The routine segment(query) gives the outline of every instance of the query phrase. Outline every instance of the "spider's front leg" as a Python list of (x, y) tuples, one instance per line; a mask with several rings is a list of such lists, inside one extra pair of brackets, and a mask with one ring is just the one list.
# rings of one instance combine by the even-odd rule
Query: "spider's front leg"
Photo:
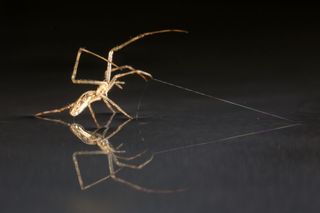
[[(127, 69), (131, 71), (120, 74), (114, 75), (111, 81), (112, 83), (113, 79), (115, 82), (120, 82), (118, 79), (128, 75), (135, 74), (139, 75), (141, 77), (145, 80), (147, 81), (149, 77), (151, 79), (153, 78), (151, 74), (147, 72), (140, 70), (138, 70), (134, 68), (133, 67), (128, 65), (123, 65), (125, 66), (120, 66), (113, 69), (112, 68), (112, 72), (119, 70), (123, 70)], [(121, 83), (123, 84), (122, 81)]]

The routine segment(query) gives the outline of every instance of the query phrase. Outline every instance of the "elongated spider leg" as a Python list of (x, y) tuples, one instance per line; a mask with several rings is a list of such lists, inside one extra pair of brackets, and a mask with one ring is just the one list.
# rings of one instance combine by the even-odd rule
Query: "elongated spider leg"
[[(102, 151), (79, 151), (81, 152), (77, 152), (73, 153), (73, 160), (77, 175), (78, 180), (81, 190), (85, 190), (92, 187), (93, 186), (105, 180), (110, 178), (111, 176), (110, 174), (90, 184), (86, 185), (84, 185), (84, 184), (81, 173), (78, 161), (77, 156), (82, 155), (102, 155), (100, 154), (106, 155), (106, 153)], [(113, 172), (116, 174), (122, 169), (120, 168)]]
[(125, 144), (122, 143), (120, 144), (114, 149), (113, 148), (113, 153), (119, 154), (123, 153), (127, 153), (126, 152), (125, 150), (118, 150)]
[(115, 154), (116, 158), (118, 158), (119, 159), (128, 161), (133, 160), (141, 156), (145, 153), (146, 153), (146, 149), (145, 151), (139, 153), (133, 156), (127, 157), (116, 155)]
[(111, 49), (108, 54), (108, 65), (107, 70), (105, 73), (105, 80), (106, 78), (109, 83), (111, 76), (111, 75), (113, 56), (114, 52), (118, 51), (128, 45), (134, 42), (147, 36), (153, 35), (156, 34), (171, 32), (187, 33), (187, 31), (178, 29), (167, 29), (165, 30), (160, 30), (156, 31), (148, 32), (141, 34), (138, 35), (119, 45)]
[(105, 152), (99, 151), (89, 152), (91, 151), (80, 151), (82, 152), (77, 152), (73, 153), (73, 160), (76, 171), (79, 184), (81, 189), (84, 190), (85, 188), (82, 177), (81, 172), (78, 161), (77, 156), (80, 155), (87, 155), (95, 153), (96, 154), (105, 154)]
[[(150, 78), (152, 78), (152, 75), (149, 73), (139, 70), (136, 69), (131, 66), (127, 65), (122, 65), (124, 66), (115, 67), (117, 68), (112, 69), (112, 71), (120, 70), (129, 69), (131, 71), (136, 71), (133, 73), (131, 73), (128, 75), (132, 74), (136, 74), (143, 78), (143, 79), (147, 81), (146, 75), (147, 76)], [(118, 78), (120, 78), (119, 76)]]
[(88, 107), (91, 115), (97, 127), (100, 128), (101, 127), (97, 120), (93, 109), (92, 108), (91, 104), (89, 104)]
[(106, 139), (108, 140), (115, 135), (120, 131), (122, 130), (124, 126), (128, 124), (131, 120), (132, 119), (127, 119), (127, 120), (122, 123), (122, 124), (117, 127), (117, 129), (107, 136)]
[(150, 189), (134, 183), (128, 181), (118, 177), (115, 175), (110, 175), (113, 180), (134, 189), (135, 190), (148, 193), (169, 193), (180, 192), (177, 190), (164, 190)]
[(105, 101), (107, 101), (108, 102), (120, 112), (130, 119), (134, 119), (128, 114), (119, 106), (110, 99), (106, 97), (104, 97)]
[(74, 103), (70, 104), (60, 108), (46, 111), (35, 114), (37, 115), (34, 116), (38, 117), (48, 114), (59, 113), (69, 109), (72, 107), (73, 107)]
[[(115, 117), (115, 113), (113, 113), (108, 120), (108, 121), (104, 127), (105, 127), (105, 131), (104, 129), (102, 136), (103, 134), (103, 137), (106, 137), (107, 131), (109, 130), (111, 123), (112, 122), (114, 117)], [(108, 103), (107, 107), (109, 105), (111, 107), (108, 102), (107, 105)]]
[(54, 119), (45, 117), (37, 116), (35, 115), (36, 118), (41, 119), (43, 120), (52, 122), (60, 124), (67, 126), (71, 127), (69, 126), (73, 125), (69, 123), (59, 119)]
[[(113, 108), (109, 103), (108, 100), (107, 101), (104, 97), (103, 100), (106, 105), (111, 111), (113, 113), (112, 116), (114, 116), (116, 112)], [(110, 125), (110, 124), (109, 123), (109, 125)]]
[(120, 144), (116, 147), (116, 151), (117, 150), (123, 146), (125, 144), (122, 143)]
[[(84, 186), (83, 187), (82, 189), (81, 186), (79, 187), (83, 190), (85, 190), (90, 188), (93, 187), (93, 186), (98, 184), (112, 177), (109, 175), (106, 176), (94, 182)], [(117, 173), (122, 169), (120, 168), (116, 170), (115, 173)]]
[(132, 70), (136, 70), (136, 69), (129, 65), (121, 65), (123, 66), (119, 66), (112, 69), (111, 72), (113, 72), (119, 70), (129, 69)]
[(149, 159), (142, 163), (137, 165), (129, 164), (121, 162), (115, 157), (117, 156), (113, 156), (113, 159), (116, 165), (118, 165), (120, 167), (125, 167), (133, 169), (141, 169), (148, 164), (153, 160), (153, 154)]
[(185, 189), (167, 190), (157, 189), (153, 189), (147, 188), (142, 186), (128, 181), (123, 179), (116, 176), (116, 171), (114, 171), (113, 160), (112, 156), (110, 155), (108, 155), (109, 167), (110, 177), (115, 181), (123, 184), (135, 190), (148, 193), (169, 193), (180, 192), (185, 191)]
[(114, 85), (121, 89), (123, 89), (122, 85), (123, 85), (126, 83), (122, 81), (116, 81)]
[(117, 177), (115, 171), (114, 172), (113, 157), (110, 155), (108, 155), (109, 168), (110, 176), (112, 179), (116, 181), (126, 185), (136, 190), (141, 191), (150, 192), (148, 191), (152, 192), (154, 190), (148, 189), (146, 188), (136, 184), (132, 183), (121, 178)]
[(71, 124), (62, 120), (58, 119), (48, 118), (35, 115), (35, 117), (40, 119), (43, 120), (52, 122), (60, 124), (67, 126), (69, 126), (70, 128)]
[(125, 76), (129, 75), (136, 74), (143, 78), (146, 82), (148, 80), (147, 77), (152, 78), (152, 75), (146, 72), (139, 70), (134, 70), (124, 73), (115, 75), (112, 79), (113, 80), (111, 81), (116, 80)]
[(79, 48), (79, 49), (77, 53), (76, 59), (71, 77), (72, 82), (75, 84), (88, 84), (99, 85), (102, 83), (101, 81), (85, 79), (76, 79), (76, 77), (78, 69), (80, 58), (83, 52), (94, 56), (104, 61), (113, 66), (117, 67), (119, 66), (115, 64), (110, 61), (102, 56), (99, 55), (84, 48)]
[(113, 148), (112, 153), (121, 154), (126, 153), (126, 151), (124, 150), (118, 150), (114, 149)]

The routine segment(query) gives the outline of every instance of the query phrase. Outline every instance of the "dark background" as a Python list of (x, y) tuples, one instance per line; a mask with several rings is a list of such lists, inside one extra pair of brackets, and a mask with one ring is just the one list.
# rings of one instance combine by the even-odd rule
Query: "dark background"
[[(3, 61), (7, 66), (11, 66), (23, 74), (25, 69), (43, 73), (43, 69), (51, 69), (55, 72), (70, 72), (75, 53), (79, 47), (84, 47), (105, 55), (108, 49), (133, 36), (143, 32), (171, 28), (179, 28), (189, 30), (190, 35), (160, 35), (138, 43), (119, 53), (118, 59), (132, 65), (131, 59), (140, 61), (138, 65), (143, 64), (149, 68), (152, 63), (165, 64), (169, 63), (171, 58), (173, 69), (183, 76), (186, 72), (199, 73), (204, 73), (215, 76), (220, 75), (233, 79), (242, 76), (246, 79), (251, 76), (260, 78), (265, 77), (288, 78), (297, 77), (302, 73), (310, 75), (316, 71), (319, 42), (319, 28), (318, 7), (312, 5), (295, 3), (285, 4), (259, 3), (261, 4), (214, 2), (210, 4), (199, 1), (183, 2), (170, 1), (145, 3), (137, 1), (127, 2), (107, 2), (101, 3), (47, 3), (43, 4), (35, 3), (3, 3), (2, 14)], [(163, 50), (143, 42), (156, 43), (167, 48)], [(165, 68), (160, 72), (168, 72)]]
[[(0, 196), (5, 212), (160, 212), (318, 212), (319, 207), (320, 171), (319, 120), (320, 116), (319, 87), (320, 28), (319, 7), (310, 4), (292, 3), (285, 4), (261, 3), (257, 4), (222, 2), (206, 3), (199, 1), (116, 2), (107, 1), (103, 3), (71, 3), (67, 2), (37, 3), (4, 2), (0, 3), (1, 21), (1, 103), (0, 110), (1, 126), (0, 135), (1, 149)], [(182, 161), (182, 170), (188, 178), (168, 180), (169, 185), (175, 186), (179, 183), (194, 189), (184, 194), (162, 196), (145, 194), (123, 187), (119, 191), (116, 184), (108, 184), (88, 192), (80, 192), (73, 172), (66, 172), (71, 166), (70, 154), (77, 149), (65, 142), (68, 133), (33, 120), (28, 116), (54, 106), (61, 106), (90, 87), (71, 84), (70, 76), (78, 48), (83, 47), (103, 55), (112, 47), (139, 33), (168, 28), (188, 29), (189, 34), (165, 34), (147, 38), (136, 43), (115, 54), (114, 59), (117, 64), (128, 64), (151, 73), (154, 77), (188, 87), (286, 117), (302, 124), (301, 128), (289, 129), (281, 133), (257, 136), (250, 140), (262, 142), (258, 144), (248, 141), (231, 146), (220, 144), (209, 149), (203, 148), (164, 157), (164, 161)], [(99, 79), (103, 76), (97, 66), (90, 72), (80, 72), (79, 77)], [(226, 117), (233, 116), (225, 109)], [(164, 165), (157, 165), (158, 172)], [(172, 171), (180, 171), (173, 166)], [(189, 105), (182, 105), (182, 110)]]

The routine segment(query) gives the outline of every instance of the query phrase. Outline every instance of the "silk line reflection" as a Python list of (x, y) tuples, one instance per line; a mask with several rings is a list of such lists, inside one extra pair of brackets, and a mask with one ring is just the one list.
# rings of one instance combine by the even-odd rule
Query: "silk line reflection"
[[(147, 188), (143, 186), (133, 183), (122, 178), (118, 177), (117, 173), (121, 170), (125, 168), (139, 170), (143, 168), (153, 160), (153, 155), (146, 160), (139, 164), (134, 164), (128, 163), (144, 155), (147, 150), (141, 152), (137, 154), (130, 156), (123, 156), (126, 154), (126, 150), (122, 149), (123, 143), (117, 146), (112, 145), (109, 140), (123, 129), (132, 119), (128, 119), (116, 127), (117, 128), (109, 133), (110, 126), (114, 118), (115, 114), (112, 114), (107, 123), (104, 127), (95, 129), (94, 131), (90, 131), (84, 128), (81, 124), (75, 123), (70, 123), (57, 119), (38, 117), (37, 118), (48, 121), (53, 122), (64, 125), (69, 127), (70, 131), (82, 142), (88, 145), (95, 145), (99, 147), (99, 150), (89, 151), (80, 151), (74, 152), (72, 157), (76, 172), (79, 184), (81, 189), (84, 190), (88, 189), (110, 178), (115, 181), (121, 183), (139, 191), (154, 193), (171, 193), (176, 192), (185, 191), (185, 189), (177, 189), (171, 190), (155, 189)], [(108, 165), (109, 175), (106, 176), (96, 181), (86, 185), (84, 183), (79, 164), (78, 159), (79, 156), (83, 156), (86, 155), (106, 155), (108, 160)]]

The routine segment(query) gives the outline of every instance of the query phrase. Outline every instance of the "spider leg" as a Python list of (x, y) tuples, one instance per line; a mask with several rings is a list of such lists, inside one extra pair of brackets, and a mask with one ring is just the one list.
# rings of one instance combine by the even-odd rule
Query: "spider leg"
[[(104, 129), (102, 136), (103, 134), (104, 139), (106, 136), (107, 132), (109, 129), (112, 121), (115, 115), (115, 113), (113, 113), (108, 120), (108, 122), (104, 125), (105, 131)], [(107, 107), (109, 104), (108, 102), (108, 104)]]
[[(110, 174), (90, 184), (86, 185), (84, 185), (84, 184), (80, 170), (79, 164), (78, 161), (77, 156), (82, 155), (98, 155), (103, 154), (105, 155), (106, 153), (102, 151), (79, 151), (81, 152), (77, 152), (73, 153), (73, 160), (77, 175), (78, 180), (81, 190), (85, 190), (107, 179), (111, 177), (111, 175)], [(115, 173), (115, 174), (121, 170), (121, 168), (120, 168), (113, 172)]]
[(127, 157), (120, 156), (116, 155), (116, 158), (128, 161), (133, 160), (141, 156), (145, 153), (146, 153), (146, 149), (145, 151), (139, 153), (133, 156)]
[[(130, 119), (134, 119), (128, 114), (119, 106), (110, 99), (107, 97), (102, 98), (104, 99), (105, 103), (107, 102), (109, 103), (119, 111), (123, 114)], [(112, 111), (115, 113), (115, 112), (113, 109)]]
[(134, 74), (136, 74), (143, 78), (143, 79), (147, 81), (148, 79), (147, 80), (146, 76), (150, 78), (152, 78), (152, 75), (146, 72), (139, 70), (136, 69), (131, 66), (127, 65), (122, 65), (124, 66), (120, 66), (113, 69), (111, 71), (121, 70), (128, 69), (133, 72), (128, 74), (124, 73), (125, 75), (121, 76), (121, 73), (120, 76), (115, 79), (117, 79), (126, 75)]
[(146, 81), (148, 80), (147, 77), (152, 78), (152, 75), (146, 72), (139, 70), (132, 69), (134, 70), (129, 69), (131, 70), (131, 71), (124, 73), (115, 75), (115, 76), (112, 78), (116, 80), (123, 77), (128, 75), (135, 74), (139, 75), (141, 77)]
[(139, 185), (128, 181), (118, 177), (114, 174), (115, 175), (110, 175), (113, 180), (117, 182), (121, 183), (134, 189), (138, 191), (149, 193), (168, 193), (179, 192), (183, 190), (164, 190), (150, 189)]
[(58, 113), (62, 112), (71, 108), (72, 106), (73, 108), (74, 103), (70, 103), (72, 104), (69, 104), (63, 107), (56, 109), (46, 111), (35, 114), (36, 117), (39, 117), (47, 114)]
[(102, 56), (99, 55), (95, 53), (84, 48), (79, 48), (78, 52), (77, 53), (76, 59), (71, 77), (72, 82), (75, 84), (88, 84), (99, 85), (103, 82), (101, 81), (85, 79), (76, 79), (76, 77), (78, 69), (80, 58), (82, 54), (82, 53), (86, 53), (94, 56), (104, 61), (113, 66), (118, 67), (118, 66)]
[(127, 164), (119, 161), (116, 156), (113, 156), (113, 159), (116, 165), (118, 165), (120, 167), (125, 167), (133, 169), (141, 169), (148, 164), (153, 160), (153, 156), (152, 155), (149, 159), (142, 163), (137, 165)]
[(107, 136), (106, 139), (108, 140), (115, 135), (121, 130), (122, 130), (125, 125), (131, 121), (131, 119), (127, 119), (127, 120), (122, 123), (122, 124), (117, 127), (117, 129)]
[(115, 171), (113, 163), (113, 158), (111, 154), (107, 154), (108, 158), (109, 170), (110, 174), (90, 184), (86, 185), (84, 185), (77, 158), (78, 155), (95, 155), (106, 154), (105, 152), (101, 151), (79, 151), (81, 152), (77, 152), (73, 153), (73, 160), (76, 170), (79, 183), (81, 190), (85, 190), (107, 179), (112, 178), (113, 180), (123, 184), (132, 188), (139, 191), (151, 193), (170, 193), (184, 191), (183, 189), (173, 190), (164, 190), (150, 189), (133, 183), (125, 180), (116, 176), (116, 174), (123, 168), (116, 169)]
[[(112, 108), (112, 106), (109, 104), (108, 100), (106, 100), (106, 98), (103, 98), (103, 100), (107, 107), (112, 111), (113, 114), (112, 116), (114, 116), (115, 115), (116, 111)], [(108, 123), (109, 123), (109, 122)], [(108, 124), (107, 124), (108, 125)], [(110, 124), (109, 125), (110, 125)]]
[(157, 192), (157, 190), (149, 189), (139, 185), (133, 183), (125, 180), (116, 176), (116, 172), (114, 171), (113, 158), (114, 160), (113, 156), (109, 155), (108, 156), (109, 168), (110, 176), (112, 179), (118, 182), (126, 185), (136, 190), (146, 192)]
[(89, 104), (88, 107), (91, 115), (95, 123), (98, 128), (102, 128), (101, 127), (97, 120), (93, 109), (92, 108), (91, 104)]
[(120, 144), (116, 147), (116, 151), (117, 150), (123, 146), (125, 144), (122, 143)]
[(74, 152), (72, 156), (73, 160), (77, 175), (78, 180), (80, 187), (83, 190), (87, 188), (84, 185), (80, 169), (77, 157), (79, 155), (88, 155), (92, 154), (90, 155), (106, 154), (105, 152), (101, 151), (82, 151), (78, 152)]
[(111, 72), (115, 72), (113, 71), (128, 69), (135, 70), (132, 66), (128, 65), (121, 65), (123, 66), (119, 66), (112, 69)]
[(113, 62), (112, 64), (113, 56), (114, 52), (118, 51), (128, 45), (136, 41), (145, 37), (146, 36), (163, 33), (170, 32), (177, 32), (186, 33), (188, 32), (184, 30), (174, 29), (165, 29), (167, 30), (163, 30), (148, 32), (141, 34), (138, 35), (123, 43), (111, 49), (108, 54), (108, 65), (107, 69), (105, 73), (105, 80), (106, 78), (109, 83), (111, 76), (112, 68)]

